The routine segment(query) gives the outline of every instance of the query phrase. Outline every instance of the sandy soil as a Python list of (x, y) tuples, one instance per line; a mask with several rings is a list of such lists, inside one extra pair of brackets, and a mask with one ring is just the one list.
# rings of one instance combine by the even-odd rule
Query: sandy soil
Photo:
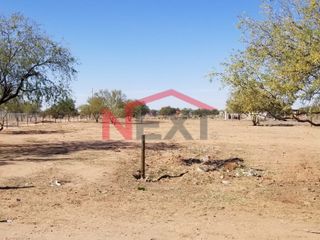
[[(156, 179), (165, 174), (174, 175), (186, 172), (182, 177), (166, 178), (156, 182), (148, 182), (135, 179), (131, 174), (139, 168), (140, 148), (138, 140), (124, 141), (115, 130), (112, 134), (112, 141), (101, 141), (101, 124), (91, 123), (50, 123), (7, 129), (0, 134), (0, 239), (144, 239), (148, 240), (173, 239), (320, 239), (320, 129), (302, 125), (294, 126), (253, 127), (247, 121), (227, 121), (209, 120), (209, 140), (199, 140), (199, 121), (189, 119), (185, 124), (195, 140), (185, 140), (178, 133), (173, 140), (147, 141), (147, 174), (149, 179)], [(247, 167), (264, 170), (262, 176), (236, 176), (226, 170), (207, 172), (199, 171), (199, 164), (186, 165), (181, 161), (188, 158), (198, 159), (208, 158), (213, 160), (233, 158), (242, 158)], [(159, 129), (145, 129), (149, 133), (160, 133), (164, 136), (172, 125), (169, 121), (161, 120)], [(61, 186), (55, 184), (56, 179)]]

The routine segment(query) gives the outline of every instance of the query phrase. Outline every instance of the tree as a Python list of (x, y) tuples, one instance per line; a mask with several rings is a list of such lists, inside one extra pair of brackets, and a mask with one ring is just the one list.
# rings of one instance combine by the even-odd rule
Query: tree
[(68, 97), (67, 97), (64, 99), (59, 101), (58, 106), (59, 111), (63, 114), (63, 117), (67, 117), (69, 122), (70, 118), (78, 115), (78, 112), (75, 106), (75, 102), (72, 98)]
[(124, 117), (125, 113), (125, 108), (126, 98), (125, 94), (123, 94), (121, 90), (113, 90), (110, 92), (107, 90), (101, 90), (95, 93), (94, 93), (93, 97), (89, 98), (86, 104), (79, 107), (80, 113), (83, 116), (91, 116), (96, 120), (94, 121), (98, 122), (100, 117), (103, 110), (107, 109), (113, 113), (116, 117)]
[(10, 101), (5, 103), (6, 104), (0, 105), (1, 110), (4, 110), (8, 112), (15, 113), (22, 113), (24, 109), (24, 104), (23, 100), (19, 98), (15, 98)]
[(183, 108), (182, 110), (181, 108), (181, 113), (183, 117), (187, 117), (187, 118), (191, 116), (192, 115), (192, 111), (194, 111), (190, 108)]
[(165, 106), (167, 107), (162, 107), (159, 112), (160, 115), (167, 116), (171, 116), (176, 114), (179, 109), (177, 108), (173, 108), (169, 106)]
[(265, 20), (256, 20), (248, 18), (241, 18), (239, 26), (243, 33), (245, 44), (245, 49), (232, 55), (228, 63), (224, 64), (225, 69), (222, 74), (212, 74), (219, 77), (223, 82), (231, 87), (231, 95), (228, 102), (228, 108), (256, 116), (262, 113), (266, 113), (275, 118), (281, 120), (294, 119), (301, 122), (307, 122), (315, 126), (320, 126), (320, 124), (309, 120), (310, 112), (293, 112), (293, 105), (299, 103), (305, 107), (312, 108), (319, 102), (320, 96), (320, 30), (320, 2), (315, 0), (295, 0), (279, 1), (265, 1), (264, 6)]
[(59, 118), (62, 118), (67, 117), (69, 122), (70, 118), (70, 117), (75, 116), (78, 114), (77, 110), (75, 106), (75, 101), (72, 99), (68, 97), (66, 98), (61, 100), (48, 109), (47, 113), (52, 116), (55, 120)]
[(79, 107), (80, 113), (82, 115), (92, 116), (98, 124), (101, 113), (102, 111), (105, 107), (105, 105), (103, 97), (96, 96), (92, 96), (94, 97), (89, 98), (86, 104)]
[(27, 122), (28, 124), (30, 118), (30, 121), (33, 117), (34, 119), (36, 124), (37, 120), (37, 113), (38, 115), (41, 111), (41, 105), (37, 102), (33, 102), (27, 101), (23, 103), (22, 107), (23, 113), (26, 113)]
[(101, 90), (94, 94), (94, 96), (101, 98), (103, 101), (104, 108), (106, 108), (110, 111), (117, 117), (124, 117), (125, 113), (124, 110), (126, 102), (126, 95), (121, 92), (123, 91), (119, 90), (113, 90), (110, 92), (107, 90)]
[(39, 101), (44, 100), (46, 101), (55, 100), (69, 92), (69, 83), (75, 76), (76, 72), (75, 68), (76, 62), (75, 58), (71, 55), (70, 51), (59, 43), (52, 40), (40, 29), (38, 25), (32, 22), (20, 14), (13, 14), (10, 18), (0, 17), (0, 105), (4, 104), (12, 99), (19, 97)]
[(63, 117), (61, 113), (60, 113), (57, 105), (54, 105), (49, 108), (45, 110), (46, 115), (48, 115), (55, 119), (55, 123), (56, 121), (56, 120)]
[(254, 126), (259, 125), (260, 121), (260, 115), (266, 112), (273, 116), (277, 116), (277, 118), (281, 118), (281, 112), (284, 118), (286, 114), (284, 110), (286, 108), (278, 102), (274, 101), (274, 99), (270, 99), (267, 95), (255, 88), (246, 87), (248, 88), (242, 88), (232, 92), (231, 96), (227, 102), (227, 111), (231, 113), (243, 114), (251, 114), (252, 118), (252, 122)]
[(133, 101), (133, 99), (131, 102), (131, 100), (126, 103), (126, 106), (130, 106), (131, 103), (136, 103), (137, 106), (133, 107), (134, 108), (133, 111), (133, 117), (137, 118), (138, 117), (144, 116), (149, 113), (150, 113), (150, 109), (147, 105), (143, 103), (138, 101), (138, 100)]
[(91, 112), (89, 104), (85, 104), (78, 107), (80, 116), (85, 117), (91, 117)]
[(31, 102), (27, 101), (28, 102), (24, 102), (24, 104), (22, 106), (22, 112), (25, 113), (33, 115), (38, 113), (42, 110), (40, 109), (41, 105), (39, 103), (35, 102)]

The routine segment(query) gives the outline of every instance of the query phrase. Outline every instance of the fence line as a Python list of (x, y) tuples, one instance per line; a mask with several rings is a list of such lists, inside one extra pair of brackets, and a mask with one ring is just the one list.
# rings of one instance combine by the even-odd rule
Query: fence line
[(87, 121), (92, 120), (88, 117), (78, 116), (74, 117), (66, 118), (68, 117), (62, 118), (58, 118), (56, 119), (51, 116), (44, 116), (40, 114), (20, 113), (16, 113), (10, 112), (0, 111), (0, 122), (3, 123), (5, 128), (12, 127), (18, 127), (21, 125), (37, 124), (47, 122), (74, 122)]

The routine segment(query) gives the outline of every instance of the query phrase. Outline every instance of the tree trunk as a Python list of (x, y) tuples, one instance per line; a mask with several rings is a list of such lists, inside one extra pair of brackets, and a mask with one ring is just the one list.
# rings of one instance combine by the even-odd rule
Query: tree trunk
[(257, 115), (255, 113), (252, 117), (252, 121), (254, 126), (258, 126), (259, 124), (259, 119)]
[(16, 119), (17, 127), (19, 127), (19, 116), (16, 116)]

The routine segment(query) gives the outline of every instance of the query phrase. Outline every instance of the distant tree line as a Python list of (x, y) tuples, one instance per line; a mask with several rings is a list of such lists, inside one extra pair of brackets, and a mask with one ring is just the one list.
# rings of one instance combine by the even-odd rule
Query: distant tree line
[(93, 94), (93, 96), (88, 98), (86, 103), (76, 108), (75, 100), (68, 96), (60, 99), (48, 107), (43, 109), (40, 103), (35, 101), (27, 101), (22, 99), (16, 98), (4, 104), (0, 105), (0, 111), (14, 113), (24, 113), (28, 117), (40, 117), (42, 121), (46, 118), (54, 119), (55, 122), (58, 119), (65, 119), (69, 121), (71, 117), (78, 117), (90, 120), (91, 119), (98, 123), (102, 117), (102, 112), (106, 110), (110, 111), (116, 118), (124, 118), (126, 115), (126, 107), (133, 103), (132, 116), (136, 118), (147, 115), (154, 116), (161, 116), (165, 117), (176, 116), (188, 118), (189, 117), (200, 117), (219, 114), (219, 110), (211, 110), (186, 108), (180, 109), (169, 106), (163, 107), (159, 110), (151, 110), (148, 106), (143, 103), (139, 103), (139, 101), (127, 99), (126, 95), (120, 90), (99, 90)]
[[(66, 97), (58, 101), (51, 106), (46, 109), (42, 110), (40, 103), (35, 101), (27, 101), (22, 99), (16, 98), (9, 101), (4, 104), (0, 105), (0, 111), (5, 113), (5, 115), (9, 113), (14, 114), (17, 122), (22, 121), (27, 121), (27, 122), (33, 118), (36, 123), (39, 116), (43, 121), (46, 117), (50, 117), (56, 120), (66, 118), (70, 120), (71, 117), (78, 116), (78, 111), (75, 105), (75, 101), (70, 97)], [(4, 120), (2, 118), (2, 123)]]
[(214, 110), (198, 109), (185, 108), (179, 109), (181, 108), (175, 108), (168, 106), (164, 107), (163, 106), (160, 110), (155, 112), (155, 115), (168, 116), (173, 116), (190, 117), (196, 116), (197, 117), (202, 117), (212, 115), (219, 115), (219, 110), (215, 109)]

